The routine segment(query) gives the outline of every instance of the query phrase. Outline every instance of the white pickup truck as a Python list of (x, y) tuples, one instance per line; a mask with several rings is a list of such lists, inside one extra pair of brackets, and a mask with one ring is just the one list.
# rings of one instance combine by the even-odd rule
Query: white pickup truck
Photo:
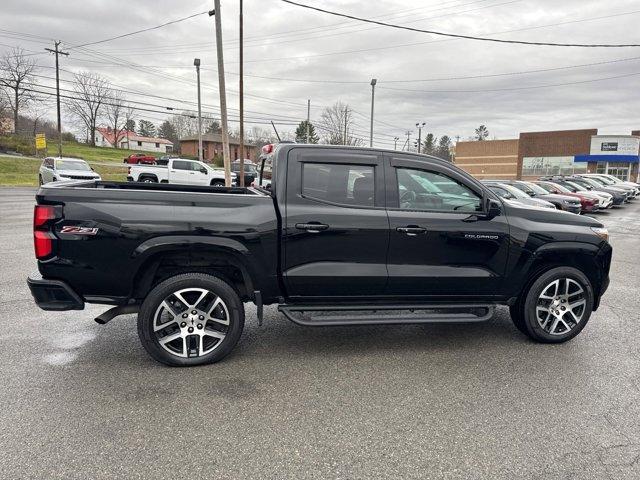
[[(127, 180), (135, 182), (199, 185), (225, 186), (224, 170), (220, 169), (216, 169), (202, 162), (186, 159), (175, 158), (169, 160), (167, 165), (131, 165), (128, 170)], [(236, 185), (236, 174), (231, 172), (232, 184)]]

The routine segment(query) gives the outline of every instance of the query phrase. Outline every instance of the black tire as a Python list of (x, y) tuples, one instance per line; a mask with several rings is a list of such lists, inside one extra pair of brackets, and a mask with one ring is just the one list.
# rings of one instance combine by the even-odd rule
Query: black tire
[[(213, 276), (201, 273), (187, 273), (174, 276), (165, 280), (152, 289), (145, 299), (138, 314), (138, 334), (143, 346), (152, 358), (166, 365), (183, 367), (210, 364), (221, 360), (228, 355), (238, 342), (244, 326), (244, 306), (235, 290), (227, 283), (221, 279)], [(174, 292), (192, 288), (198, 288), (207, 290), (224, 302), (228, 312), (228, 320), (229, 324), (226, 329), (224, 338), (217, 343), (212, 351), (203, 355), (191, 357), (182, 357), (177, 354), (172, 354), (162, 347), (154, 328), (156, 314), (164, 300)]]
[(43, 179), (41, 175), (39, 175), (38, 178), (39, 186), (42, 186), (44, 182), (43, 183)]
[(152, 176), (143, 176), (139, 181), (143, 183), (157, 183), (157, 178), (156, 178)]
[(222, 180), (216, 179), (218, 180), (212, 180), (210, 185), (216, 187), (223, 187), (225, 186), (225, 182)]
[[(510, 312), (513, 323), (520, 331), (535, 341), (543, 343), (563, 343), (573, 338), (583, 330), (588, 322), (592, 312), (594, 296), (590, 281), (581, 271), (571, 267), (556, 267), (541, 274), (522, 294), (516, 303), (510, 307)], [(583, 291), (580, 295), (580, 299), (584, 299), (584, 306), (578, 323), (569, 320), (568, 324), (573, 324), (569, 330), (562, 331), (562, 326), (552, 334), (545, 330), (538, 321), (536, 309), (540, 300), (540, 296), (549, 285), (557, 280), (561, 282), (566, 282), (565, 278), (570, 280), (581, 287)], [(569, 315), (569, 319), (576, 318)]]

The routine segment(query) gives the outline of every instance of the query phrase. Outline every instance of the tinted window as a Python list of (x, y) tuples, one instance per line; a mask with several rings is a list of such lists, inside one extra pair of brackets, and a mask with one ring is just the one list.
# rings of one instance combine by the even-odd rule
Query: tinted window
[(515, 198), (508, 191), (503, 188), (491, 185), (489, 185), (489, 188), (500, 197), (508, 199), (511, 198)]
[(173, 168), (179, 170), (192, 170), (191, 166), (193, 162), (185, 161), (173, 161)]
[(481, 199), (475, 192), (465, 185), (443, 174), (436, 172), (401, 168), (397, 168), (397, 175), (400, 209), (410, 209), (444, 211), (471, 212), (481, 210)]
[(365, 206), (374, 206), (374, 166), (368, 166), (337, 164), (303, 163), (302, 194), (307, 197), (339, 204)]

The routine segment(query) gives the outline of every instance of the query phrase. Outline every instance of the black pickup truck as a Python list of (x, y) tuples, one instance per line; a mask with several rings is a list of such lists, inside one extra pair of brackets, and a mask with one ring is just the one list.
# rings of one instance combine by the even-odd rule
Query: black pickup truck
[(210, 363), (224, 358), (238, 342), (244, 325), (244, 302), (256, 303), (259, 324), (264, 304), (279, 304), (280, 311), (296, 324), (316, 326), (440, 322), (471, 322), (489, 319), (497, 305), (508, 305), (517, 329), (539, 342), (564, 342), (582, 331), (607, 287), (612, 252), (605, 227), (593, 218), (547, 209), (527, 207), (503, 201), (480, 182), (448, 162), (418, 154), (362, 148), (281, 144), (271, 154), (272, 183), (270, 189), (107, 182), (103, 181), (57, 182), (39, 188), (34, 217), (34, 244), (40, 273), (27, 279), (36, 303), (45, 310), (81, 310), (86, 302), (115, 305), (95, 320), (102, 324), (123, 313), (138, 313), (138, 334), (149, 355), (163, 363), (182, 366)]

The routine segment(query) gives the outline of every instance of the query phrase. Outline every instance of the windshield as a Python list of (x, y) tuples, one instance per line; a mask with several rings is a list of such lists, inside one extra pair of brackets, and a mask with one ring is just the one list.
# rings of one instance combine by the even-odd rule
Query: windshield
[(581, 185), (571, 181), (567, 181), (566, 183), (569, 187), (573, 187), (575, 190), (576, 191), (588, 191)]
[(540, 186), (536, 184), (528, 182), (524, 182), (522, 183), (536, 194), (539, 195), (544, 195), (549, 193), (549, 192)]
[(573, 193), (570, 189), (562, 185), (554, 183), (548, 185), (555, 187), (559, 191), (565, 193)]
[(81, 160), (56, 160), (56, 169), (61, 170), (74, 170), (87, 171), (91, 171), (91, 169), (87, 163)]
[(529, 199), (529, 195), (523, 192), (517, 188), (511, 185), (507, 184), (501, 184), (499, 185), (502, 189), (503, 188), (513, 195), (515, 197), (518, 199)]
[(606, 176), (599, 176), (601, 177), (597, 177), (597, 180), (601, 181), (603, 184), (608, 185), (613, 185), (615, 182)]

